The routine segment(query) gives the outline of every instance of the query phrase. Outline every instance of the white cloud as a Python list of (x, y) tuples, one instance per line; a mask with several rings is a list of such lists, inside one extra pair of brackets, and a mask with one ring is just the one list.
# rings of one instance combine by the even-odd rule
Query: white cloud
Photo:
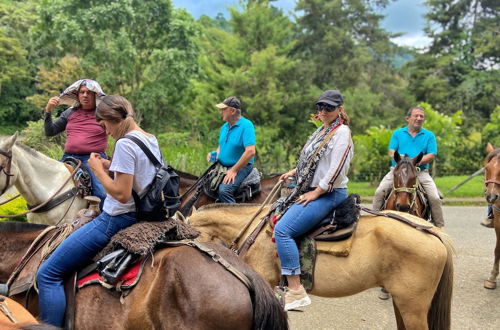
[(394, 38), (390, 40), (400, 46), (405, 46), (417, 48), (423, 48), (429, 46), (432, 40), (432, 39), (426, 36), (422, 33), (417, 33), (419, 34), (408, 34)]

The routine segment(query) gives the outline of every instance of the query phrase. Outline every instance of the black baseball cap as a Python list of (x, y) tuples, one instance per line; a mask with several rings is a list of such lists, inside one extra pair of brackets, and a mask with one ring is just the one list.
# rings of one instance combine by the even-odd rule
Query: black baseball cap
[(222, 109), (227, 108), (225, 107), (230, 107), (238, 109), (240, 109), (241, 105), (241, 103), (239, 99), (233, 96), (226, 98), (223, 102), (215, 105), (217, 108)]
[(338, 90), (328, 90), (324, 92), (323, 92), (316, 104), (317, 105), (321, 103), (324, 103), (337, 107), (343, 104), (344, 103), (343, 98), (341, 94)]

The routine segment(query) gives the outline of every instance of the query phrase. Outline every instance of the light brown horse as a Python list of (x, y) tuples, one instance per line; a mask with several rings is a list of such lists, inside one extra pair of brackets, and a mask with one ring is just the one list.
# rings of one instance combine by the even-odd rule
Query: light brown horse
[[(438, 237), (416, 229), (396, 220), (380, 216), (361, 216), (349, 256), (345, 257), (336, 257), (330, 254), (321, 253), (317, 255), (314, 277), (314, 285), (311, 294), (326, 297), (341, 297), (355, 294), (373, 287), (385, 287), (392, 295), (398, 329), (412, 329), (416, 330), (437, 329), (450, 329), (450, 313), (453, 279), (452, 245), (447, 235), (435, 226), (431, 229)], [(203, 233), (199, 240), (214, 241), (221, 240), (227, 244), (231, 243), (260, 206), (249, 206), (242, 204), (228, 206), (213, 204), (202, 208), (189, 217), (188, 222)], [(262, 232), (256, 237), (255, 242), (244, 256), (244, 260), (266, 279), (272, 285), (277, 285), (280, 277), (280, 269), (275, 246), (271, 239), (271, 229), (267, 223)], [(391, 211), (419, 224), (429, 226), (428, 222), (406, 213)], [(256, 226), (259, 221), (255, 220), (246, 232), (245, 238)], [(259, 216), (267, 213), (267, 208)]]
[[(286, 316), (268, 284), (229, 250), (215, 244), (210, 244), (212, 248), (248, 277), (251, 283), (249, 288), (219, 264), (197, 250), (186, 246), (162, 249), (155, 252), (153, 258), (147, 261), (141, 280), (120, 303), (120, 292), (108, 290), (99, 285), (86, 286), (77, 292), (75, 308), (75, 329), (82, 329), (288, 329)], [(27, 223), (0, 223), (0, 278), (0, 282), (6, 282), (6, 274), (10, 274), (31, 243), (41, 231), (39, 226), (35, 227)], [(29, 300), (28, 310), (34, 315), (38, 315), (37, 298)], [(26, 304), (25, 294), (11, 297), (21, 303)]]
[[(197, 176), (177, 170), (175, 170), (180, 178), (180, 183), (181, 205), (179, 209), (184, 216), (188, 215), (193, 207), (198, 208), (204, 205), (215, 203), (215, 199), (205, 194), (203, 190), (202, 183)], [(255, 203), (259, 204), (265, 201), (271, 191), (279, 181), (281, 174), (275, 174), (261, 180), (260, 183), (260, 192), (254, 195), (244, 203)], [(276, 198), (268, 202), (274, 202)]]
[(397, 151), (395, 150), (394, 159), (397, 163), (393, 171), (394, 177), (392, 190), (388, 197), (385, 209), (390, 210), (394, 210), (409, 213), (428, 220), (430, 212), (426, 211), (424, 205), (418, 195), (418, 165), (424, 155), (421, 153), (413, 158), (407, 156), (401, 157)]
[(42, 330), (55, 330), (59, 328), (48, 325), (42, 325), (37, 321), (33, 315), (26, 310), (22, 305), (15, 301), (7, 297), (0, 295), (0, 329), (5, 330), (35, 329)]
[(496, 280), (499, 273), (500, 251), (500, 148), (495, 149), (492, 145), (488, 143), (487, 150), (488, 154), (485, 160), (485, 197), (488, 203), (493, 207), (494, 221), (494, 227), (496, 234), (496, 246), (494, 252), (494, 264), (489, 278), (484, 283), (484, 287), (490, 289), (496, 289)]

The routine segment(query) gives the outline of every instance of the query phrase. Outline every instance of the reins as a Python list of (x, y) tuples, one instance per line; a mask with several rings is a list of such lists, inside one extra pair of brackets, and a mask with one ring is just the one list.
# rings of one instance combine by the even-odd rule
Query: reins
[(7, 164), (6, 166), (0, 166), (0, 171), (4, 173), (7, 176), (5, 188), (1, 191), (0, 195), (3, 195), (5, 192), (10, 186), (10, 179), (13, 175), (14, 176), (11, 172), (12, 158), (12, 150), (6, 151), (8, 152), (2, 151), (0, 149), (0, 155), (4, 156), (8, 159)]
[[(271, 200), (273, 199), (280, 190), (282, 185), (285, 181), (280, 179), (272, 189), (271, 191), (257, 211), (250, 219), (232, 242), (230, 246), (231, 250), (240, 256), (246, 252), (242, 249), (240, 250), (236, 249), (238, 242), (257, 216), (267, 204)], [(258, 225), (258, 230), (256, 234), (254, 230), (250, 236), (249, 235), (243, 244), (244, 248), (250, 241), (249, 245), (253, 244), (255, 237), (251, 235), (255, 235), (256, 237), (258, 233), (263, 226), (262, 225), (265, 221), (265, 217), (261, 219), (261, 224)]]
[(395, 205), (396, 204), (397, 198), (397, 194), (401, 192), (404, 192), (410, 194), (410, 210), (416, 214), (416, 205), (417, 207), (416, 202), (418, 197), (417, 194), (417, 190), (419, 185), (418, 174), (419, 170), (420, 172), (420, 167), (416, 167), (417, 175), (416, 173), (415, 180), (416, 180), (415, 184), (411, 187), (395, 187), (394, 180), (393, 181), (394, 200)]
[[(58, 195), (64, 187), (74, 175), (81, 166), (82, 163), (79, 159), (76, 167), (75, 167), (73, 171), (70, 175), (65, 181), (57, 190), (57, 191), (50, 196), (47, 200), (40, 204), (22, 213), (10, 215), (0, 215), (0, 218), (12, 218), (28, 214), (36, 211), (40, 209), (46, 205)], [(69, 207), (68, 209), (65, 214), (67, 214)], [(69, 205), (71, 206), (73, 202)], [(76, 194), (72, 196), (76, 196)], [(11, 200), (14, 199), (13, 197)], [(59, 222), (61, 221), (60, 219)]]

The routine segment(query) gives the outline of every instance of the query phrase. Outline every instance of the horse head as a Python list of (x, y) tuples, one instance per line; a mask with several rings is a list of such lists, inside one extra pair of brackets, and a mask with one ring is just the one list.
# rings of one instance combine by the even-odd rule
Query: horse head
[(423, 156), (422, 152), (414, 158), (411, 158), (407, 156), (402, 157), (397, 151), (395, 151), (394, 158), (397, 164), (393, 172), (394, 174), (393, 187), (395, 202), (395, 207), (397, 211), (408, 212), (414, 210), (416, 204), (418, 180), (418, 167), (417, 167)]
[(18, 137), (17, 131), (15, 134), (9, 137), (0, 140), (0, 196), (11, 186), (12, 186), (15, 180), (13, 180), (14, 175), (12, 169), (12, 149)]
[(485, 198), (489, 204), (493, 204), (500, 200), (500, 148), (494, 148), (489, 142), (486, 149), (488, 153), (484, 163), (485, 169)]

